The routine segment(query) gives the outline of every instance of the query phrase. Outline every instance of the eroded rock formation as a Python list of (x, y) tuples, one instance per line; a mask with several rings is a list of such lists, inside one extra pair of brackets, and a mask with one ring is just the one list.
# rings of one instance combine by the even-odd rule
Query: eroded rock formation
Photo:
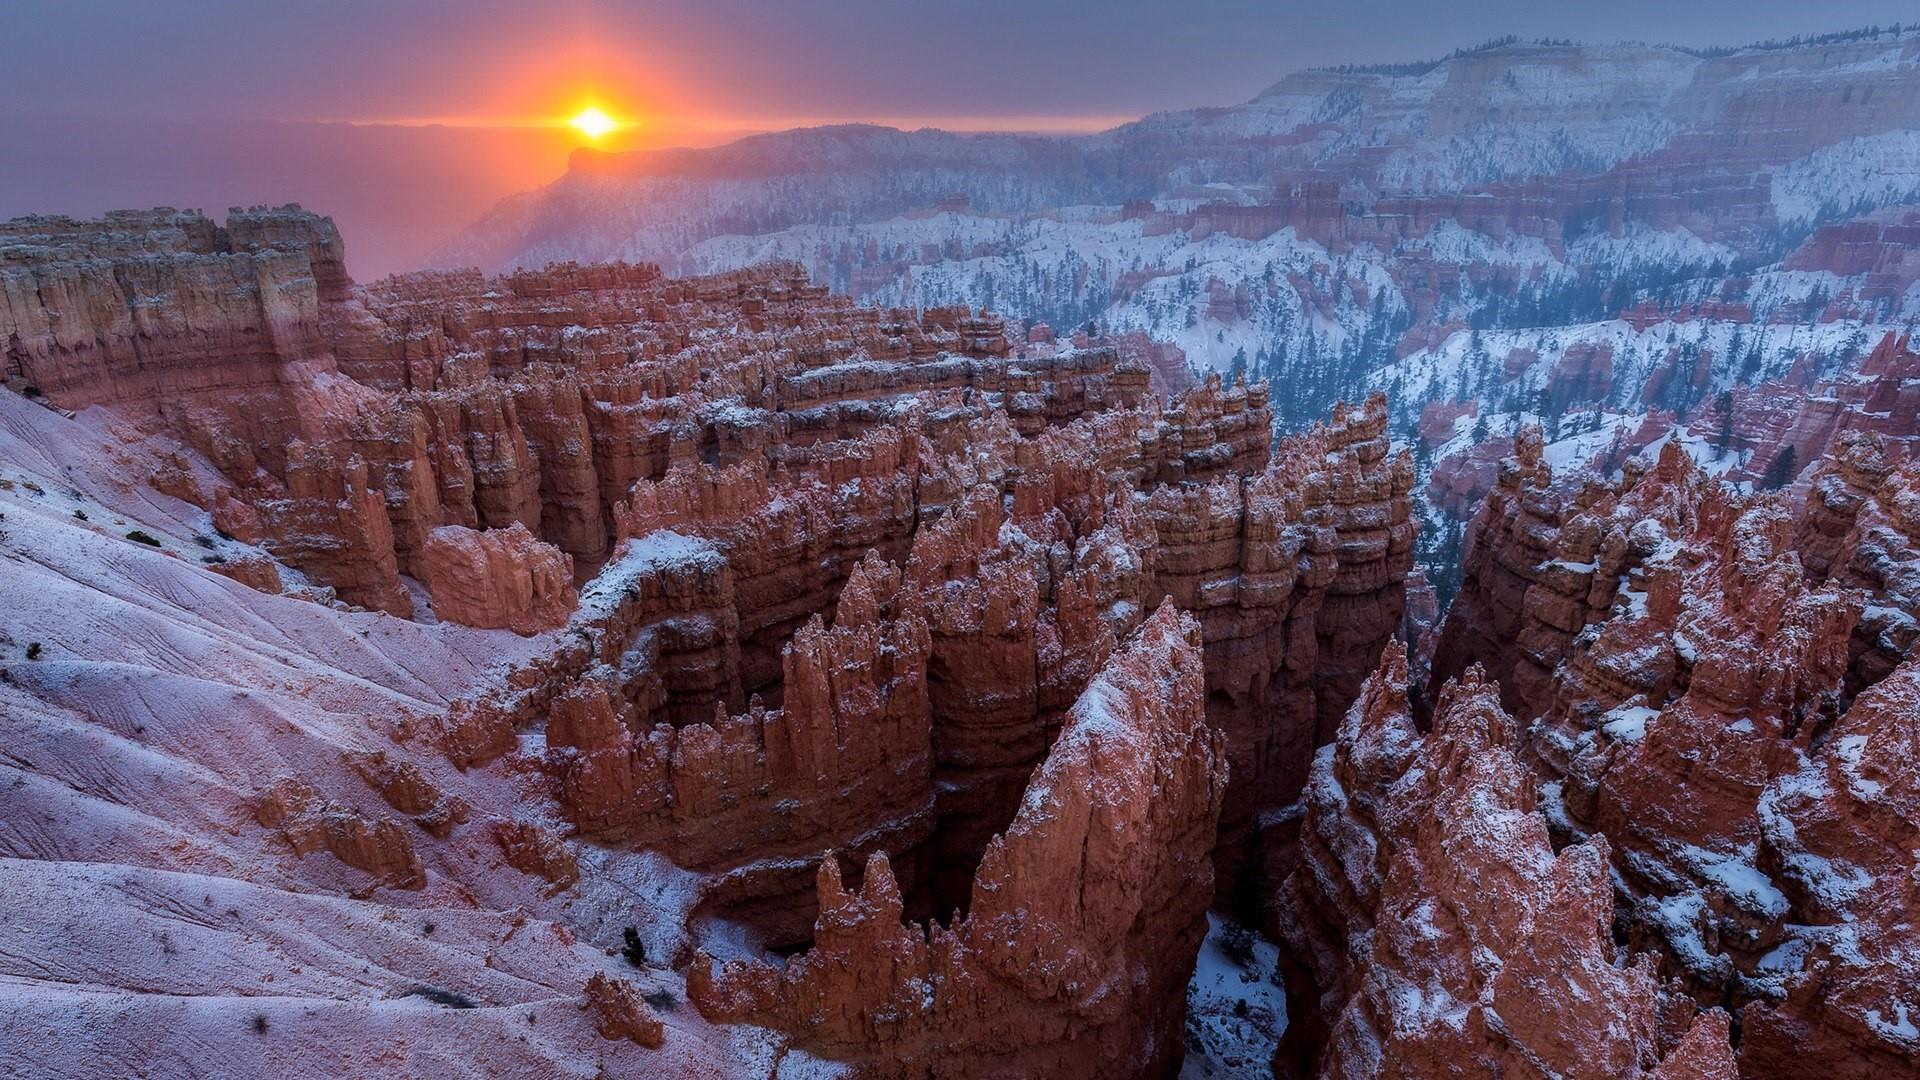
[(577, 603), (571, 558), (554, 546), (537, 540), (518, 520), (504, 529), (481, 532), (453, 524), (434, 529), (428, 536), (424, 552), (424, 576), (431, 593), (436, 616), (479, 628), (508, 628), (525, 635), (561, 626)]
[[(501, 907), (499, 948), (539, 919), (562, 952), (540, 985), (564, 988), (598, 1052), (736, 1063), (714, 1023), (768, 1026), (784, 1055), (894, 1071), (1158, 1074), (1181, 1060), (1187, 984), (1214, 905), (1257, 917), (1294, 861), (1295, 806), (1314, 747), (1326, 741), (1401, 620), (1413, 544), (1410, 457), (1391, 448), (1380, 395), (1276, 442), (1266, 386), (1209, 376), (1163, 400), (1169, 359), (1133, 344), (1023, 350), (994, 316), (956, 309), (882, 312), (827, 296), (787, 264), (677, 281), (646, 265), (561, 266), (489, 279), (459, 271), (352, 284), (326, 219), (291, 209), (240, 213), (223, 229), (193, 214), (132, 214), (99, 227), (33, 221), (8, 279), (6, 318), (28, 330), (88, 311), (93, 322), (22, 335), (9, 360), (54, 410), (8, 395), (34, 424), (77, 425), (60, 407), (105, 405), (117, 464), (174, 514), (141, 539), (97, 536), (169, 565), (160, 588), (110, 588), (210, 605), (207, 587), (354, 631), (249, 642), (273, 705), (248, 738), (310, 740), (283, 771), (235, 778), (240, 861), (265, 860), (289, 885), (407, 906)], [(225, 644), (143, 648), (121, 644), (138, 663), (234, 664)], [(177, 752), (230, 769), (235, 759), (197, 729)], [(424, 978), (403, 994), (457, 1007), (474, 995)], [(417, 634), (459, 643), (460, 664), (409, 654)], [(341, 669), (286, 657), (324, 637)], [(186, 697), (233, 711), (249, 698), (202, 690)], [(144, 296), (155, 317), (122, 325), (117, 312)], [(76, 289), (73, 312), (49, 307), (56, 286)], [(705, 1019), (671, 1008), (689, 990)]]
[(658, 1049), (664, 1042), (664, 1027), (631, 983), (597, 971), (585, 987), (585, 1009), (592, 1014), (597, 1032), (606, 1039), (625, 1039), (644, 1047)]
[(104, 403), (190, 444), (217, 465), (225, 483), (206, 494), (222, 529), (256, 542), (352, 602), (406, 616), (412, 607), (398, 575), (429, 576), (429, 534), (444, 525), (496, 531), (518, 523), (592, 569), (619, 536), (615, 512), (636, 480), (661, 480), (675, 464), (776, 466), (787, 451), (856, 437), (927, 395), (953, 397), (942, 416), (1004, 415), (1019, 433), (1142, 402), (1149, 392), (1149, 367), (1106, 347), (1017, 360), (997, 318), (948, 308), (917, 314), (857, 307), (806, 283), (803, 271), (785, 263), (680, 283), (651, 266), (571, 264), (489, 280), (468, 272), (421, 273), (356, 288), (345, 274), (341, 241), (330, 220), (291, 207), (234, 212), (224, 227), (194, 212), (125, 213), (97, 223), (31, 217), (10, 223), (0, 328), (9, 344), (9, 376), (66, 409)]
[(858, 891), (846, 890), (836, 861), (821, 864), (820, 916), (814, 949), (779, 968), (756, 962), (726, 964), (715, 973), (707, 957), (697, 958), (689, 989), (710, 1018), (772, 1023), (836, 1058), (858, 1060), (875, 1075), (1101, 1075), (1115, 1068), (1151, 1076), (1171, 1069), (1181, 1050), (1182, 990), (1203, 930), (1213, 828), (1227, 780), (1222, 740), (1205, 719), (1203, 661), (1197, 624), (1168, 603), (1087, 687), (1030, 784), (1016, 819), (985, 851), (968, 914), (950, 928), (902, 923), (902, 895), (886, 858), (869, 859)]
[(1555, 850), (1535, 798), (1534, 777), (1520, 759), (1520, 730), (1500, 705), (1497, 690), (1477, 667), (1444, 686), (1428, 733), (1416, 729), (1409, 703), (1407, 656), (1396, 643), (1329, 745), (1315, 757), (1302, 834), (1302, 863), (1283, 888), (1279, 926), (1292, 951), (1290, 1027), (1275, 1071), (1284, 1075), (1434, 1076), (1457, 1072), (1600, 1077), (1731, 1075), (1733, 1061), (1723, 1012), (1692, 1017), (1691, 1003), (1671, 1001), (1646, 953), (1628, 961), (1611, 936), (1610, 848), (1603, 837)]
[(1501, 697), (1526, 730), (1516, 753), (1529, 764), (1557, 843), (1604, 837), (1612, 852), (1617, 932), (1699, 1001), (1739, 1009), (1742, 1076), (1895, 1075), (1920, 1065), (1920, 1045), (1906, 1023), (1916, 970), (1911, 953), (1891, 944), (1891, 927), (1911, 919), (1916, 859), (1903, 785), (1917, 716), (1908, 705), (1913, 618), (1911, 512), (1916, 487), (1901, 444), (1871, 430), (1848, 421), (1792, 491), (1746, 495), (1707, 476), (1671, 443), (1651, 466), (1631, 465), (1617, 482), (1557, 483), (1526, 436), (1471, 528), (1466, 583), (1442, 630), (1434, 686), (1475, 663), (1502, 677)]

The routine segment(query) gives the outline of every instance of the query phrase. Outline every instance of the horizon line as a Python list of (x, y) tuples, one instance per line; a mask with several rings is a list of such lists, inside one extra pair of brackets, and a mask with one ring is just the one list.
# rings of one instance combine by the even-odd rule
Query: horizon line
[[(1136, 121), (1149, 113), (1110, 114), (837, 116), (649, 118), (620, 120), (617, 132), (628, 134), (685, 131), (713, 134), (760, 133), (833, 126), (868, 125), (907, 131), (929, 128), (958, 133), (1092, 134)], [(549, 117), (401, 116), (346, 118), (271, 118), (279, 123), (341, 124), (358, 127), (443, 128), (510, 130), (523, 129), (565, 129), (571, 126), (570, 117)]]

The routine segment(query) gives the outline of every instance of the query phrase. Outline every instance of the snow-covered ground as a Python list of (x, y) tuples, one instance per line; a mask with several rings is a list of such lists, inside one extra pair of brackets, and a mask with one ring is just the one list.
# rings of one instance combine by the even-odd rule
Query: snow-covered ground
[(1187, 1039), (1188, 1049), (1180, 1080), (1256, 1080), (1272, 1076), (1272, 1059), (1287, 1022), (1285, 995), (1277, 969), (1278, 946), (1217, 912), (1209, 914), (1209, 932), (1201, 947), (1188, 995)]
[[(215, 533), (205, 511), (153, 489), (146, 480), (180, 448), (142, 439), (97, 408), (71, 418), (0, 390), (0, 896), (0, 1075), (11, 1076), (502, 1076), (826, 1076), (835, 1072), (760, 1028), (709, 1026), (686, 1001), (683, 977), (664, 966), (634, 968), (614, 953), (624, 925), (637, 925), (657, 956), (671, 956), (696, 884), (655, 856), (590, 851), (593, 873), (565, 897), (546, 896), (545, 881), (507, 866), (488, 819), (503, 812), (540, 822), (550, 804), (536, 768), (457, 771), (424, 728), (454, 698), (479, 686), (496, 663), (523, 663), (553, 638), (421, 623), (255, 590), (210, 571), (203, 559), (241, 551)], [(416, 769), (444, 798), (464, 800), (475, 818), (441, 840), (405, 824), (426, 873), (422, 888), (397, 888), (322, 851), (302, 856), (254, 815), (260, 791), (285, 777), (313, 785), (332, 820), (395, 821), (395, 811), (347, 762), (350, 752), (378, 752)], [(604, 970), (658, 1001), (668, 1040), (659, 1051), (601, 1038), (581, 1004), (587, 978)]]
[[(1072, 214), (1017, 218), (948, 211), (857, 225), (803, 225), (762, 235), (714, 237), (690, 248), (683, 261), (686, 269), (707, 273), (773, 259), (798, 260), (817, 279), (881, 305), (915, 307), (960, 304), (1073, 329), (1090, 322), (1115, 331), (1137, 331), (1181, 347), (1195, 368), (1273, 378), (1279, 400), (1304, 366), (1337, 383), (1341, 366), (1353, 365), (1344, 393), (1386, 388), (1399, 414), (1411, 417), (1426, 402), (1478, 397), (1490, 411), (1531, 407), (1569, 348), (1605, 349), (1611, 354), (1610, 406), (1634, 408), (1649, 378), (1676, 349), (1688, 363), (1703, 350), (1713, 355), (1712, 391), (1783, 375), (1803, 354), (1815, 354), (1824, 372), (1837, 371), (1872, 348), (1882, 334), (1920, 318), (1920, 293), (1899, 299), (1880, 320), (1769, 322), (1773, 313), (1856, 290), (1863, 282), (1822, 271), (1761, 270), (1749, 277), (1744, 299), (1755, 321), (1709, 318), (1661, 321), (1641, 328), (1619, 319), (1514, 328), (1460, 329), (1402, 359), (1392, 355), (1393, 331), (1411, 310), (1399, 270), (1410, 257), (1469, 273), (1502, 267), (1545, 289), (1574, 283), (1597, 266), (1611, 279), (1630, 281), (1689, 267), (1701, 274), (1694, 301), (1711, 299), (1736, 253), (1679, 228), (1659, 230), (1640, 225), (1582, 236), (1560, 255), (1536, 237), (1495, 238), (1448, 221), (1390, 251), (1362, 243), (1337, 254), (1287, 228), (1258, 240), (1148, 228), (1111, 207), (1075, 207)], [(1516, 349), (1538, 357), (1518, 373), (1499, 371)], [(1462, 322), (1486, 299), (1469, 289), (1453, 317)]]
[[(1387, 390), (1399, 415), (1416, 415), (1424, 403), (1478, 397), (1493, 411), (1516, 411), (1533, 405), (1553, 383), (1562, 356), (1576, 348), (1605, 351), (1610, 358), (1612, 392), (1608, 403), (1619, 409), (1634, 408), (1650, 376), (1676, 353), (1686, 371), (1701, 352), (1711, 354), (1711, 386), (1698, 395), (1702, 399), (1736, 384), (1749, 384), (1783, 376), (1803, 354), (1821, 357), (1824, 371), (1835, 372), (1870, 352), (1885, 333), (1903, 329), (1899, 324), (1839, 322), (1754, 325), (1726, 320), (1662, 321), (1640, 328), (1620, 319), (1564, 326), (1455, 332), (1437, 345), (1416, 352), (1368, 377), (1369, 385)], [(1525, 366), (1510, 372), (1502, 367), (1516, 351), (1533, 354)]]
[(1908, 128), (1850, 139), (1819, 149), (1772, 171), (1771, 200), (1782, 222), (1807, 223), (1834, 211), (1862, 210), (1920, 200), (1920, 130)]
[[(1227, 371), (1237, 352), (1248, 358), (1275, 340), (1308, 327), (1338, 343), (1368, 314), (1350, 305), (1335, 318), (1311, 312), (1287, 277), (1294, 273), (1329, 286), (1337, 278), (1368, 294), (1395, 291), (1377, 249), (1365, 248), (1350, 258), (1338, 258), (1287, 228), (1255, 242), (1216, 232), (1196, 241), (1183, 229), (1147, 235), (1141, 221), (1119, 218), (1117, 207), (1079, 207), (1068, 215), (1015, 219), (952, 212), (899, 218), (858, 226), (804, 225), (761, 236), (719, 236), (692, 247), (683, 260), (688, 271), (714, 272), (772, 259), (791, 259), (805, 264), (816, 280), (849, 289), (861, 274), (845, 267), (886, 267), (890, 273), (857, 294), (869, 302), (890, 306), (923, 307), (960, 304), (1059, 324), (1064, 331), (1091, 321), (1116, 331), (1140, 330), (1181, 347), (1200, 368)], [(1251, 284), (1259, 293), (1250, 316), (1222, 319), (1208, 315), (1210, 282), (1230, 289)]]

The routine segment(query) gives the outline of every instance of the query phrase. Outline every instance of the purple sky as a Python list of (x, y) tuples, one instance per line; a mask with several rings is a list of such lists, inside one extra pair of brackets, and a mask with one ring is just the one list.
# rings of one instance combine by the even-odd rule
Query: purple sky
[(511, 111), (527, 77), (561, 80), (552, 59), (602, 56), (609, 72), (655, 89), (668, 105), (707, 115), (750, 118), (913, 116), (1118, 115), (1243, 100), (1298, 66), (1422, 58), (1503, 34), (1719, 45), (1920, 17), (1911, 0), (1621, 0), (1610, 2), (1343, 0), (1339, 3), (1106, 0), (679, 0), (548, 0), (321, 0), (276, 4), (250, 0), (11, 0), (0, 13), (8, 61), (0, 67), (0, 101), (32, 100), (70, 111), (326, 120), (477, 115)]
[[(589, 96), (646, 123), (625, 138), (634, 145), (717, 141), (729, 130), (851, 118), (975, 127), (1094, 126), (1156, 110), (1242, 101), (1297, 67), (1428, 58), (1502, 34), (1722, 45), (1917, 18), (1914, 0), (1618, 0), (1611, 2), (1348, 0), (1338, 3), (1105, 0), (680, 0), (549, 0), (543, 4), (497, 0), (0, 0), (0, 143), (10, 159), (0, 173), (0, 217), (40, 210), (90, 214), (111, 206), (168, 202), (221, 210), (229, 202), (302, 200), (342, 217), (358, 275), (400, 268), (499, 197), (560, 174), (570, 135), (510, 125), (564, 116)], [(421, 122), (434, 119), (476, 125), (455, 130), (319, 128), (294, 121)]]

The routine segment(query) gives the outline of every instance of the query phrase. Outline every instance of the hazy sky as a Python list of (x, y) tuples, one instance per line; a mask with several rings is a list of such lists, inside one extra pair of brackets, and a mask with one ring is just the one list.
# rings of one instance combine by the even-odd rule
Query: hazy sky
[(1103, 117), (1242, 100), (1298, 66), (1421, 58), (1503, 34), (1721, 44), (1920, 18), (1912, 0), (1466, 0), (1377, 0), (1234, 2), (1212, 0), (802, 0), (780, 3), (739, 0), (312, 0), (278, 4), (256, 0), (0, 0), (0, 101), (36, 101), (66, 111), (333, 120), (540, 115), (567, 94), (591, 86), (642, 112), (757, 121), (868, 117)]
[[(1727, 44), (1920, 18), (1913, 0), (1467, 0), (1276, 0), (1261, 4), (1215, 0), (798, 0), (786, 4), (745, 0), (302, 0), (0, 0), (0, 217), (39, 210), (91, 214), (111, 206), (301, 200), (351, 220), (386, 212), (376, 237), (348, 230), (357, 270), (400, 267), (497, 198), (559, 175), (574, 137), (564, 130), (511, 126), (563, 118), (589, 99), (639, 125), (615, 139), (627, 145), (717, 141), (735, 131), (848, 119), (967, 128), (1089, 129), (1161, 109), (1240, 102), (1298, 67), (1425, 58), (1501, 35)], [(307, 122), (462, 125), (453, 132), (316, 128)]]
[(1353, 61), (1411, 60), (1500, 35), (1722, 44), (1920, 18), (1912, 0), (1468, 0), (1379, 0), (1232, 2), (1221, 0), (796, 0), (792, 2), (612, 0), (306, 0), (277, 5), (258, 0), (4, 0), (1, 4), (0, 100), (38, 102), (66, 111), (338, 119), (538, 115), (584, 87), (615, 95), (624, 110), (756, 121), (834, 117), (1104, 117), (1243, 100), (1296, 67)]

